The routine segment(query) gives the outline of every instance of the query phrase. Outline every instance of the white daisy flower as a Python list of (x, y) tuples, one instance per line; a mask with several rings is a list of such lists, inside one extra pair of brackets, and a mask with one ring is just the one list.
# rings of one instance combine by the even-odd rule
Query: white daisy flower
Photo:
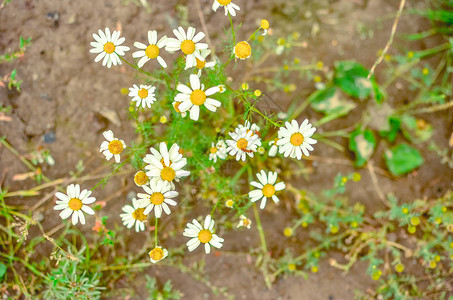
[(168, 251), (160, 246), (157, 246), (149, 252), (149, 254), (151, 262), (155, 264), (156, 263), (162, 260), (168, 256)]
[(102, 133), (107, 141), (102, 142), (101, 146), (100, 147), (100, 152), (102, 152), (105, 156), (107, 160), (110, 160), (114, 155), (116, 163), (120, 163), (120, 154), (126, 147), (126, 145), (123, 140), (120, 140), (116, 138), (114, 138), (113, 131), (109, 130)]
[(126, 51), (130, 51), (130, 48), (126, 46), (120, 46), (125, 40), (124, 36), (120, 38), (120, 31), (115, 31), (111, 34), (109, 28), (105, 28), (105, 33), (101, 30), (98, 31), (99, 35), (94, 33), (93, 37), (96, 41), (89, 44), (94, 48), (89, 51), (92, 53), (100, 53), (95, 57), (95, 62), (98, 62), (103, 59), (102, 65), (110, 68), (113, 64), (114, 66), (122, 64), (121, 60), (119, 56), (124, 56)]
[(311, 137), (316, 130), (316, 128), (312, 126), (306, 118), (299, 127), (297, 120), (292, 120), (291, 123), (287, 122), (285, 123), (285, 127), (280, 127), (278, 134), (278, 138), (277, 145), (281, 147), (279, 147), (279, 153), (284, 154), (285, 157), (297, 158), (299, 161), (302, 157), (302, 152), (305, 156), (309, 156), (309, 151), (313, 151), (314, 149), (311, 145), (315, 144), (318, 142)]
[(201, 60), (197, 58), (196, 59), (196, 68), (199, 69), (198, 72), (198, 77), (200, 77), (202, 73), (202, 69), (207, 68), (213, 68), (216, 64), (216, 62), (215, 61), (207, 62), (206, 61), (207, 56), (211, 53), (211, 50), (209, 49), (203, 49), (201, 50), (200, 51), (200, 55), (203, 59)]
[(228, 15), (228, 13), (232, 16), (236, 16), (236, 14), (235, 10), (240, 10), (240, 7), (237, 5), (231, 2), (233, 0), (214, 0), (212, 7), (213, 11), (215, 11), (221, 6), (223, 6), (225, 10), (225, 15)]
[(235, 203), (232, 199), (228, 199), (225, 203), (225, 206), (229, 208), (233, 208), (234, 207), (234, 203)]
[(124, 213), (120, 214), (120, 217), (122, 218), (123, 224), (128, 228), (132, 228), (135, 224), (135, 231), (137, 232), (144, 231), (145, 229), (145, 223), (147, 220), (147, 214), (144, 214), (145, 209), (140, 207), (139, 202), (136, 198), (132, 198), (132, 206), (130, 205), (125, 205), (122, 209)]
[(165, 49), (170, 52), (181, 50), (186, 56), (186, 64), (185, 69), (191, 68), (196, 66), (196, 58), (203, 60), (199, 50), (206, 49), (209, 47), (206, 43), (199, 43), (199, 41), (205, 37), (205, 33), (200, 32), (195, 35), (196, 29), (192, 27), (189, 27), (186, 33), (182, 27), (177, 28), (179, 29), (174, 29), (173, 32), (177, 38), (168, 38), (167, 44)]
[(168, 40), (166, 35), (162, 37), (158, 42), (157, 39), (157, 33), (154, 29), (153, 31), (148, 31), (148, 46), (140, 42), (135, 42), (134, 45), (136, 48), (141, 49), (131, 54), (135, 58), (141, 58), (138, 62), (138, 68), (142, 68), (145, 63), (152, 59), (156, 59), (163, 68), (167, 68), (167, 65), (163, 58), (159, 55), (160, 53), (160, 49), (166, 46)]
[(260, 209), (264, 209), (266, 204), (267, 198), (271, 198), (275, 203), (279, 203), (279, 198), (275, 195), (276, 191), (284, 190), (286, 186), (284, 182), (275, 183), (277, 179), (277, 172), (268, 172), (267, 176), (266, 173), (263, 169), (261, 172), (256, 174), (257, 178), (258, 178), (259, 182), (253, 181), (249, 183), (258, 189), (249, 192), (249, 196), (252, 202), (255, 202), (261, 199)]
[(215, 163), (217, 162), (217, 158), (224, 159), (227, 157), (227, 153), (226, 151), (227, 147), (225, 142), (223, 140), (219, 140), (215, 146), (213, 142), (211, 145), (211, 147), (209, 151), (210, 152), (209, 156), (209, 160), (211, 160)]
[(136, 107), (139, 107), (141, 105), (144, 109), (146, 105), (150, 109), (151, 105), (156, 101), (155, 94), (155, 87), (150, 85), (142, 85), (138, 86), (134, 83), (133, 87), (130, 87), (128, 96), (132, 97), (132, 101), (136, 103)]
[(178, 107), (181, 112), (185, 112), (190, 110), (190, 119), (197, 121), (199, 117), (200, 106), (204, 105), (209, 111), (215, 112), (217, 108), (221, 106), (221, 102), (217, 100), (208, 97), (220, 91), (219, 87), (217, 86), (209, 88), (205, 91), (205, 88), (203, 84), (200, 84), (200, 80), (198, 76), (194, 74), (190, 74), (190, 84), (191, 88), (185, 85), (180, 83), (177, 85), (177, 89), (180, 93), (176, 94), (175, 101), (178, 102), (182, 102)]
[(177, 205), (177, 202), (170, 198), (178, 197), (178, 192), (174, 191), (169, 183), (165, 181), (157, 180), (159, 181), (151, 181), (149, 186), (142, 186), (146, 193), (138, 193), (137, 195), (139, 199), (138, 202), (139, 206), (145, 209), (143, 213), (147, 215), (154, 209), (155, 217), (160, 218), (162, 214), (162, 209), (168, 216), (171, 212), (168, 205), (175, 206)]
[(233, 140), (227, 140), (226, 142), (228, 146), (227, 151), (230, 155), (235, 156), (237, 161), (241, 160), (244, 161), (246, 160), (246, 156), (254, 157), (254, 152), (256, 152), (258, 146), (261, 146), (261, 140), (259, 136), (250, 130), (243, 126), (241, 127), (238, 126), (235, 130), (235, 132), (230, 132), (229, 134)]
[(278, 138), (275, 139), (269, 142), (270, 149), (269, 150), (269, 154), (268, 152), (269, 157), (275, 157), (278, 151), (278, 147), (276, 143), (277, 143), (278, 139)]
[(183, 101), (174, 101), (172, 104), (174, 108), (177, 113), (181, 114), (182, 117), (185, 118), (187, 114), (187, 112), (181, 112), (179, 108), (179, 107), (182, 102)]
[(95, 197), (89, 197), (92, 192), (86, 189), (80, 191), (80, 186), (77, 184), (72, 184), (67, 187), (66, 194), (59, 192), (58, 191), (55, 195), (59, 200), (56, 201), (56, 205), (54, 206), (54, 210), (62, 210), (59, 216), (63, 219), (66, 219), (72, 215), (72, 224), (75, 225), (79, 222), (84, 225), (85, 223), (85, 218), (84, 213), (91, 215), (95, 214), (94, 210), (87, 205), (92, 203), (96, 200)]
[(147, 175), (153, 180), (170, 182), (172, 189), (174, 189), (174, 185), (173, 181), (179, 182), (179, 178), (189, 176), (190, 172), (182, 169), (187, 163), (187, 159), (183, 157), (181, 153), (179, 152), (180, 148), (177, 144), (173, 144), (169, 151), (166, 144), (167, 143), (163, 142), (159, 144), (159, 151), (152, 147), (150, 148), (151, 154), (147, 154), (143, 160), (144, 162), (148, 164), (145, 168), (147, 171)]
[(250, 229), (250, 227), (252, 223), (252, 221), (245, 216), (243, 215), (240, 216), (240, 221), (238, 225), (237, 224), (237, 228), (242, 227), (247, 227), (245, 228)]
[(195, 219), (191, 223), (187, 223), (187, 226), (183, 232), (183, 236), (191, 238), (186, 244), (189, 251), (194, 251), (202, 242), (205, 246), (205, 253), (209, 254), (211, 250), (210, 246), (220, 249), (225, 239), (219, 237), (214, 233), (213, 228), (215, 223), (209, 214), (205, 219), (203, 226)]

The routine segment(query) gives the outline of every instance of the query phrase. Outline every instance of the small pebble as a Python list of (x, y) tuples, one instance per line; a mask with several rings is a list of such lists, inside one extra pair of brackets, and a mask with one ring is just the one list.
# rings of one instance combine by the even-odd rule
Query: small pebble
[(59, 25), (59, 19), (60, 17), (58, 12), (54, 11), (55, 12), (48, 12), (46, 15), (46, 20), (53, 23), (53, 26), (56, 27)]
[(44, 133), (43, 139), (44, 143), (54, 143), (56, 140), (56, 136), (54, 131), (50, 131), (45, 134)]
[(46, 93), (41, 93), (43, 94), (40, 94), (41, 99), (51, 102), (49, 101), (52, 101), (52, 98)]

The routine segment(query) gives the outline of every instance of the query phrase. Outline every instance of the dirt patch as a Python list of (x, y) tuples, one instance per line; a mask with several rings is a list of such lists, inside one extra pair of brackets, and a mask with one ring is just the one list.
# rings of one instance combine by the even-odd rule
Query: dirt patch
[[(22, 81), (22, 92), (18, 93), (0, 88), (0, 100), (3, 106), (12, 105), (11, 122), (0, 122), (0, 133), (20, 153), (28, 153), (42, 146), (49, 149), (56, 163), (53, 167), (44, 166), (42, 172), (51, 179), (66, 178), (81, 160), (87, 173), (102, 168), (103, 161), (98, 149), (102, 139), (102, 131), (109, 128), (125, 140), (133, 141), (136, 137), (130, 121), (127, 117), (128, 97), (119, 93), (120, 89), (136, 83), (133, 70), (125, 65), (109, 70), (93, 62), (94, 56), (88, 52), (92, 33), (103, 27), (120, 28), (129, 46), (135, 41), (145, 41), (147, 30), (153, 29), (171, 36), (171, 29), (178, 26), (177, 5), (188, 5), (187, 22), (197, 28), (202, 28), (193, 1), (149, 1), (149, 11), (128, 1), (80, 1), (56, 0), (38, 1), (14, 0), (0, 11), (0, 54), (18, 46), (18, 36), (32, 37), (32, 44), (23, 57), (13, 62), (0, 65), (0, 74), (5, 74), (15, 67)], [(237, 1), (242, 8), (234, 22), (243, 22), (238, 38), (245, 38), (256, 29), (257, 22), (264, 17), (270, 20), (275, 35), (299, 32), (307, 45), (294, 53), (305, 62), (323, 61), (329, 67), (337, 60), (354, 59), (369, 68), (375, 62), (377, 49), (382, 49), (387, 41), (398, 3), (389, 0), (351, 1)], [(250, 231), (234, 231), (225, 234), (226, 243), (219, 256), (207, 256), (205, 273), (214, 286), (224, 287), (238, 299), (352, 299), (355, 289), (364, 290), (375, 285), (365, 274), (366, 265), (358, 262), (347, 275), (329, 266), (326, 259), (322, 261), (318, 274), (310, 275), (307, 280), (296, 277), (280, 278), (269, 291), (247, 250), (259, 247), (258, 233)], [(401, 178), (377, 176), (383, 193), (391, 192), (405, 202), (422, 197), (438, 197), (451, 187), (445, 179), (452, 175), (451, 169), (440, 163), (438, 157), (423, 146), (419, 146), (426, 163), (416, 172)], [(223, 298), (213, 294), (211, 288), (173, 267), (155, 266), (145, 271), (162, 283), (171, 278), (174, 287), (183, 292), (186, 299)], [(357, 171), (352, 165), (332, 164), (328, 159), (311, 162), (312, 171), (308, 180), (298, 176), (292, 179), (293, 186), (317, 192), (332, 184), (333, 177), (338, 173)], [(120, 223), (119, 214), (128, 190), (134, 189), (127, 177), (116, 177), (101, 190), (97, 191), (99, 200), (108, 200), (108, 204), (102, 212)], [(31, 180), (13, 181), (13, 175), (30, 171), (4, 147), (0, 147), (0, 178), (2, 186), (12, 190), (26, 189), (35, 186)], [(263, 214), (263, 221), (269, 243), (269, 248), (280, 254), (287, 240), (281, 233), (287, 224), (285, 207), (281, 205), (273, 211)], [(367, 170), (359, 170), (363, 181), (360, 189), (353, 189), (347, 192), (352, 202), (360, 202), (373, 212), (382, 206)], [(211, 13), (211, 1), (201, 1), (213, 44), (223, 41), (223, 28), (229, 26), (228, 20), (221, 12)], [(452, 113), (440, 112), (424, 116), (436, 128), (435, 143), (445, 146), (453, 123)], [(119, 298), (131, 293), (134, 298), (145, 298), (142, 273), (135, 278), (121, 278), (115, 285), (119, 292), (113, 294)], [(422, 18), (403, 17), (398, 34), (417, 32), (430, 27)], [(53, 198), (40, 205), (45, 230), (50, 230), (60, 223), (53, 210)], [(326, 131), (350, 126), (362, 112), (358, 111), (319, 129)], [(348, 159), (352, 158), (331, 148), (318, 145), (313, 154), (319, 157)], [(396, 103), (414, 96), (406, 89), (388, 91), (392, 102)], [(269, 97), (278, 100), (280, 106), (286, 108), (293, 96), (269, 91)], [(38, 197), (9, 199), (10, 204), (32, 206), (42, 199)], [(298, 89), (292, 94), (313, 92), (314, 88), (312, 82), (296, 82)], [(372, 158), (376, 166), (385, 169), (382, 144)], [(201, 259), (202, 254), (187, 254), (188, 264)], [(422, 49), (430, 45), (412, 42), (411, 49)], [(302, 250), (305, 242), (301, 237), (292, 242)], [(321, 118), (315, 112), (307, 112), (306, 117), (315, 120)], [(41, 249), (40, 254), (47, 256), (52, 249)], [(86, 227), (88, 232), (95, 222), (90, 219)], [(168, 244), (179, 242), (179, 238), (169, 238)], [(416, 7), (425, 2), (416, 0), (411, 6)], [(332, 257), (341, 260), (341, 255), (332, 252)], [(404, 47), (404, 43), (398, 40), (395, 47)], [(337, 139), (339, 143), (347, 147), (345, 140)], [(378, 81), (384, 78), (377, 69)], [(241, 70), (232, 70), (239, 77)], [(265, 92), (266, 85), (258, 85)], [(85, 184), (95, 184), (95, 179)], [(132, 246), (141, 241), (131, 241)]]

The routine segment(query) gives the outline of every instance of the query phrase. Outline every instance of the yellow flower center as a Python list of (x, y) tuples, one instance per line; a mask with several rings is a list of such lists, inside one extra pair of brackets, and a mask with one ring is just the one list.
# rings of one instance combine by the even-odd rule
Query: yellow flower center
[(189, 40), (186, 40), (181, 43), (181, 49), (183, 53), (187, 55), (192, 54), (195, 50), (195, 44), (193, 41)]
[(232, 0), (217, 0), (217, 1), (219, 4), (224, 6), (229, 4)]
[(215, 147), (211, 147), (210, 149), (210, 153), (215, 153), (219, 150)]
[(191, 102), (195, 105), (201, 106), (206, 100), (206, 96), (205, 92), (199, 89), (196, 89), (198, 90), (195, 90), (191, 93), (190, 98)]
[(212, 234), (208, 229), (204, 229), (200, 231), (198, 235), (198, 239), (199, 239), (201, 243), (208, 243), (212, 238)]
[(270, 184), (266, 184), (266, 186), (265, 184), (262, 190), (264, 196), (268, 198), (273, 196), (275, 193), (275, 188), (274, 186)]
[(246, 218), (242, 220), (242, 223), (244, 227), (249, 227), (247, 226), (251, 225), (251, 221), (248, 219)]
[(292, 135), (290, 139), (290, 143), (295, 146), (299, 146), (303, 143), (304, 139), (303, 135), (300, 133), (299, 132), (292, 134)]
[(164, 251), (161, 248), (157, 247), (153, 249), (149, 252), (150, 259), (151, 257), (154, 261), (158, 261), (162, 259), (164, 255)]
[(234, 201), (230, 199), (226, 201), (226, 206), (229, 207), (233, 207), (234, 203)]
[(143, 213), (145, 209), (146, 208), (138, 208), (132, 213), (132, 217), (136, 220), (143, 222), (145, 222), (147, 219), (147, 215), (144, 215)]
[(197, 62), (196, 68), (201, 69), (203, 69), (205, 67), (206, 61), (202, 61), (197, 58), (196, 59), (196, 64)]
[(164, 167), (161, 171), (161, 178), (166, 181), (170, 181), (174, 180), (176, 175), (174, 170), (170, 167)]
[(246, 149), (248, 144), (248, 141), (244, 138), (242, 138), (238, 140), (237, 143), (237, 147), (242, 150)]
[(262, 18), (260, 27), (263, 29), (268, 29), (270, 25), (268, 21), (269, 20), (263, 19)]
[(138, 96), (142, 99), (146, 98), (148, 95), (148, 90), (144, 88), (140, 89), (138, 92)]
[(81, 209), (83, 204), (81, 200), (77, 198), (71, 198), (68, 203), (69, 208), (73, 210), (73, 211), (77, 211)]
[(120, 154), (123, 150), (124, 148), (122, 143), (118, 140), (111, 140), (113, 141), (109, 142), (108, 149), (112, 154), (117, 155), (115, 154)]
[(146, 47), (145, 53), (150, 59), (154, 59), (159, 56), (160, 50), (156, 45), (150, 45)]
[(164, 195), (162, 193), (158, 192), (154, 193), (150, 196), (150, 202), (155, 205), (161, 205), (164, 201)]
[(111, 42), (107, 42), (108, 43), (104, 44), (104, 47), (103, 48), (106, 53), (110, 54), (114, 52), (115, 50), (115, 45)]
[(141, 186), (146, 184), (147, 183), (149, 178), (148, 177), (144, 171), (140, 171), (136, 173), (134, 177), (134, 181), (137, 185)]
[(241, 59), (245, 59), (249, 57), (251, 54), (251, 47), (246, 41), (242, 41), (237, 44), (234, 49), (235, 56)]

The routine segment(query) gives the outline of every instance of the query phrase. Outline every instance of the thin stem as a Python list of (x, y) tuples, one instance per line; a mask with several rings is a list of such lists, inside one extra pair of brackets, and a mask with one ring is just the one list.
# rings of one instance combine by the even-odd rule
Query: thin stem
[(228, 13), (228, 14), (231, 26), (232, 31), (233, 43), (233, 44), (237, 43), (235, 41), (235, 33), (233, 23), (232, 18), (229, 12)]
[(247, 41), (249, 41), (261, 28), (262, 27), (258, 27), (258, 29), (256, 29), (248, 39)]
[(155, 218), (155, 230), (154, 228), (155, 232), (155, 237), (154, 235), (155, 243), (155, 247), (157, 247), (158, 243), (157, 235), (158, 223), (158, 218)]
[(160, 79), (156, 78), (150, 73), (143, 70), (137, 66), (131, 63), (121, 56), (119, 56), (122, 61), (133, 68), (142, 73), (146, 75), (151, 77), (152, 79), (157, 81), (161, 81)]
[(267, 256), (268, 251), (267, 250), (267, 246), (264, 233), (259, 215), (258, 209), (255, 202), (253, 205), (254, 214), (255, 218), (260, 237), (262, 249), (265, 255)]
[(392, 26), (391, 35), (384, 49), (381, 54), (372, 67), (366, 79), (370, 79), (374, 72), (377, 66), (381, 63), (389, 49), (393, 41), (393, 39), (397, 29), (399, 20), (405, 5), (406, 0), (401, 0), (399, 8), (396, 14), (395, 20)]

